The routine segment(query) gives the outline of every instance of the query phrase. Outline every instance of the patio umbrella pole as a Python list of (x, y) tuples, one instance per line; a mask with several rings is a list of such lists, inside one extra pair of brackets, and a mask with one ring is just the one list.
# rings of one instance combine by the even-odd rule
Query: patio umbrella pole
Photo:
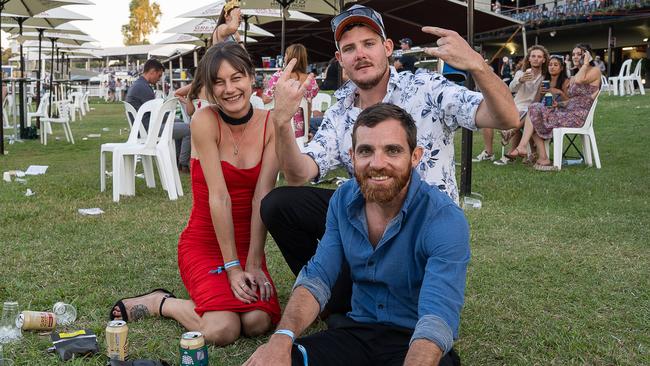
[[(37, 94), (36, 102), (39, 106), (41, 98), (41, 93), (42, 61), (41, 59), (42, 55), (42, 40), (44, 32), (44, 28), (38, 28), (37, 30), (39, 34), (38, 47), (38, 63), (36, 96)], [(37, 117), (37, 121), (36, 123), (38, 128), (40, 129), (40, 117)]]
[[(1, 127), (0, 128), (0, 156), (4, 156), (5, 153), (4, 148), (4, 120)], [(1, 0), (0, 3), (0, 13), (4, 12), (4, 8), (5, 4), (10, 0)], [(0, 57), (0, 91), (1, 89), (3, 84), (2, 83), (2, 78), (3, 78), (1, 66), (2, 66), (2, 61)], [(1, 100), (3, 101), (0, 101), (0, 115), (4, 115), (3, 105), (5, 100)], [(0, 38), (0, 50), (1, 48), (1, 36)], [(1, 19), (0, 21), (0, 27), (1, 25)]]
[[(19, 87), (20, 109), (19, 117), (20, 121), (20, 130), (19, 134), (21, 140), (27, 138), (26, 124), (25, 105), (25, 72), (23, 46), (23, 42), (20, 42), (19, 50), (20, 52), (20, 72)], [(19, 17), (14, 18), (17, 22), (19, 26), (19, 33), (22, 37), (23, 31), (23, 23), (28, 18)]]
[(52, 117), (53, 90), (54, 68), (54, 57), (55, 43), (57, 40), (57, 38), (49, 38), (51, 41), (51, 47), (52, 45), (51, 54), (51, 71), (49, 85), (49, 90), (50, 94), (49, 96), (48, 115)]
[[(462, 132), (461, 157), (461, 176), (460, 193), (461, 197), (466, 197), (471, 195), (471, 192), (472, 154), (473, 132), (467, 129), (463, 129)], [(474, 44), (474, 0), (467, 0), (467, 42), (473, 50)], [(468, 73), (467, 83), (466, 85), (469, 90), (474, 90), (474, 83), (470, 73)]]

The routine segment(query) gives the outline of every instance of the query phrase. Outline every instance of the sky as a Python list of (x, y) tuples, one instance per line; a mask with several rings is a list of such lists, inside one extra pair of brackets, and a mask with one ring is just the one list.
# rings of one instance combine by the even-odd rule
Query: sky
[[(78, 21), (70, 23), (83, 30), (92, 37), (98, 40), (101, 47), (116, 47), (123, 46), (121, 28), (122, 25), (128, 23), (130, 0), (91, 0), (96, 5), (70, 6), (66, 6), (65, 8), (92, 18), (92, 21)], [(150, 43), (155, 43), (172, 35), (160, 33), (161, 32), (191, 19), (176, 18), (179, 15), (215, 2), (217, 0), (191, 0), (187, 1), (179, 0), (155, 0), (160, 6), (162, 14), (157, 32), (149, 36)], [(2, 41), (3, 46), (7, 45), (6, 40), (7, 33), (2, 32)]]

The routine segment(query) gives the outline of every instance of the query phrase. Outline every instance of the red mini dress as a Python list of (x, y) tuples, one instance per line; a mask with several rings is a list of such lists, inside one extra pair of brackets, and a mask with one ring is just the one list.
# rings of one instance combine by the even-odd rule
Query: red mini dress
[[(232, 294), (226, 271), (217, 273), (216, 269), (225, 265), (213, 225), (210, 212), (208, 187), (201, 166), (200, 159), (191, 159), (191, 178), (193, 197), (193, 205), (188, 224), (180, 236), (178, 247), (178, 262), (181, 278), (191, 298), (196, 305), (195, 310), (199, 316), (208, 311), (228, 311), (240, 313), (261, 310), (269, 314), (274, 324), (278, 322), (281, 314), (276, 290), (267, 269), (265, 257), (262, 262), (262, 268), (273, 288), (273, 295), (269, 301), (259, 300), (250, 304), (243, 303)], [(252, 200), (260, 172), (264, 153), (264, 146), (259, 163), (252, 168), (240, 169), (225, 161), (221, 161), (221, 166), (231, 200), (232, 216), (237, 255), (244, 271), (249, 250), (252, 207)], [(267, 113), (262, 142), (264, 144), (268, 117)], [(215, 113), (221, 136), (221, 118)]]

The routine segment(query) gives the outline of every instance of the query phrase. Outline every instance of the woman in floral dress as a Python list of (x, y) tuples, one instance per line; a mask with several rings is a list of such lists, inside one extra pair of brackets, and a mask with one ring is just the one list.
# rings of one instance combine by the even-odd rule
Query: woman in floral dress
[(571, 78), (568, 93), (568, 101), (554, 102), (552, 106), (545, 106), (540, 103), (534, 103), (530, 105), (524, 125), (524, 130), (521, 143), (507, 155), (527, 157), (527, 146), (531, 139), (534, 141), (538, 156), (534, 169), (541, 171), (554, 170), (544, 144), (544, 140), (552, 138), (552, 129), (566, 127), (575, 128), (583, 126), (592, 104), (597, 95), (600, 88), (601, 73), (599, 68), (594, 65), (591, 47), (586, 44), (578, 44), (572, 51), (573, 64), (580, 65), (577, 74)]

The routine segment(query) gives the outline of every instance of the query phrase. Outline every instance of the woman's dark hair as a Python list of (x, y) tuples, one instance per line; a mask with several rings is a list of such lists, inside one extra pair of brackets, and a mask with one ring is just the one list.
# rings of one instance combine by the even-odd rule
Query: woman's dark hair
[[(555, 85), (550, 85), (550, 86), (558, 89), (562, 89), (562, 86), (564, 83), (568, 78), (566, 71), (566, 66), (564, 62), (564, 57), (560, 55), (551, 55), (548, 62), (550, 65), (550, 61), (554, 59), (558, 61), (560, 64), (561, 69), (559, 74)], [(547, 71), (547, 77), (549, 78), (545, 79), (551, 81), (551, 75)]]
[(389, 103), (379, 103), (367, 108), (360, 113), (353, 127), (352, 136), (352, 147), (355, 148), (356, 144), (356, 130), (361, 126), (372, 128), (382, 122), (392, 119), (396, 120), (400, 122), (405, 131), (410, 152), (414, 151), (417, 145), (417, 128), (411, 115), (400, 107)]
[(594, 53), (590, 45), (591, 44), (583, 43), (577, 43), (574, 48), (580, 48), (584, 52), (588, 52), (590, 53), (592, 57), (592, 61), (590, 61), (589, 65), (593, 67), (595, 66), (595, 64), (593, 60), (594, 56)]
[(234, 69), (249, 77), (254, 77), (255, 73), (253, 64), (247, 51), (235, 42), (222, 42), (210, 47), (199, 63), (196, 72), (196, 77), (193, 83), (189, 94), (191, 98), (195, 98), (199, 93), (202, 87), (209, 102), (216, 104), (216, 98), (212, 86), (216, 83), (219, 68), (224, 61), (228, 62)]
[(230, 8), (226, 13), (226, 7), (224, 6), (218, 19), (216, 26), (217, 27), (222, 24), (224, 24), (226, 20), (226, 16), (229, 15), (232, 10), (236, 8), (237, 7)]

